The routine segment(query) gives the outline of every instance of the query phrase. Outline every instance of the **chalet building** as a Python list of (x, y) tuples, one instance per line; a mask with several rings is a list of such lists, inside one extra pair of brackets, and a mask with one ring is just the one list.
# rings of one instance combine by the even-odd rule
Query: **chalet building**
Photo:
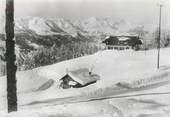
[(89, 71), (88, 69), (84, 68), (82, 69), (80, 69), (73, 71), (68, 72), (67, 74), (60, 79), (61, 83), (60, 81), (60, 87), (64, 89), (73, 88), (77, 88), (84, 87), (91, 84), (96, 83), (100, 78), (100, 76), (96, 74), (94, 74), (90, 72)]
[(108, 36), (110, 37), (106, 37), (106, 39), (101, 43), (104, 43), (105, 44), (107, 49), (112, 49), (121, 50), (130, 49), (139, 50), (140, 48), (140, 44), (141, 46), (142, 42), (139, 38), (138, 36)]

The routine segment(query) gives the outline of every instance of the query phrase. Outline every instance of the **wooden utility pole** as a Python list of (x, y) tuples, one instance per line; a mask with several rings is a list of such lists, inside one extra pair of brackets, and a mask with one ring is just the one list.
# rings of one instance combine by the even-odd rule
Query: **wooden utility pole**
[(161, 33), (161, 21), (162, 13), (162, 9), (163, 5), (161, 3), (159, 6), (160, 8), (160, 9), (159, 13), (160, 11), (159, 15), (160, 13), (159, 18), (159, 30), (157, 44), (158, 53), (157, 60), (157, 69), (159, 69), (160, 65), (160, 47)]
[(17, 94), (16, 89), (17, 91), (16, 86), (16, 70), (17, 68), (15, 64), (16, 57), (15, 54), (15, 49), (14, 32), (14, 0), (6, 0), (6, 23), (5, 27), (6, 35), (6, 61), (7, 77), (7, 96), (8, 108), (8, 112), (17, 111)]

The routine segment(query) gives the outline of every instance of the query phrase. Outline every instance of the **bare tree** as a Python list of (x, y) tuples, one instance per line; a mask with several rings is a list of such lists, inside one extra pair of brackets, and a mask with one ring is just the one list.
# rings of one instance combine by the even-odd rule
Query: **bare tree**
[(6, 23), (5, 27), (6, 35), (6, 64), (7, 68), (6, 66), (7, 72), (7, 92), (8, 108), (8, 112), (17, 111), (17, 102), (16, 85), (16, 68), (17, 68), (15, 64), (16, 57), (15, 54), (15, 49), (14, 32), (14, 1), (12, 0), (6, 0)]

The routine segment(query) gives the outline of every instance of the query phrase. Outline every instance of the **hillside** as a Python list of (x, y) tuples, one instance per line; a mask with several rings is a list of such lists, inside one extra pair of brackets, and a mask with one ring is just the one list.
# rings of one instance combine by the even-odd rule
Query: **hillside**
[[(93, 17), (88, 19), (79, 20), (81, 19), (73, 20), (61, 18), (54, 18), (30, 17), (26, 17), (24, 18), (15, 18), (15, 32), (16, 48), (17, 62), (20, 70), (30, 69), (44, 65), (48, 65), (57, 62), (85, 55), (86, 54), (92, 54), (100, 49), (97, 49), (101, 42), (105, 37), (108, 34), (118, 33), (122, 29), (127, 29), (128, 31), (130, 25), (126, 22), (122, 20), (123, 21), (117, 22), (113, 21), (113, 19), (109, 18), (97, 18)], [(5, 74), (4, 68), (5, 69), (4, 57), (5, 49), (5, 17), (1, 15), (0, 20), (0, 42), (1, 40), (0, 49), (0, 61), (1, 67), (0, 72), (1, 70), (0, 76)], [(38, 60), (49, 56), (50, 53), (50, 57), (48, 59), (40, 60), (41, 62), (34, 66), (36, 60), (31, 60), (37, 58)], [(69, 53), (71, 54), (65, 57), (65, 53)], [(28, 62), (32, 64), (32, 66), (27, 66)], [(85, 50), (85, 48), (89, 48), (89, 50)], [(67, 52), (70, 50), (72, 52)], [(80, 47), (77, 46), (80, 45)], [(56, 54), (57, 51), (57, 56)]]
[[(41, 66), (48, 65), (70, 59), (82, 56), (96, 52), (102, 49), (103, 47), (101, 44), (102, 40), (104, 40), (106, 36), (111, 35), (127, 35), (132, 34), (139, 35), (143, 42), (141, 49), (152, 49), (157, 47), (157, 43), (156, 39), (157, 37), (156, 26), (151, 24), (145, 24), (141, 25), (133, 24), (125, 20), (116, 21), (112, 18), (108, 17), (104, 18), (98, 17), (92, 17), (84, 19), (76, 19), (54, 18), (32, 17), (26, 17), (22, 18), (15, 18), (15, 29), (16, 51), (18, 67), (19, 65), (18, 70), (25, 70), (35, 68)], [(0, 76), (5, 74), (4, 52), (5, 54), (5, 30), (4, 26), (5, 22), (4, 16), (0, 16), (0, 42), (1, 40), (0, 49), (0, 65), (1, 67), (0, 72)], [(168, 47), (170, 42), (170, 35), (168, 30), (163, 30), (162, 32), (161, 47)]]
[[(18, 99), (19, 106), (22, 116), (22, 108), (29, 112), (27, 109), (32, 108), (37, 108), (47, 106), (43, 109), (48, 109), (52, 111), (54, 107), (55, 108), (64, 107), (61, 105), (53, 107), (52, 105), (57, 104), (62, 104), (64, 103), (85, 100), (96, 99), (105, 97), (127, 95), (134, 95), (144, 93), (163, 93), (169, 91), (169, 81), (170, 70), (169, 68), (170, 64), (169, 59), (170, 51), (170, 47), (165, 49), (161, 49), (161, 53), (160, 70), (156, 70), (156, 59), (157, 55), (156, 50), (152, 50), (144, 52), (142, 51), (134, 52), (136, 51), (117, 51), (109, 50), (101, 51), (95, 54), (74, 59), (43, 67), (40, 67), (32, 70), (19, 72), (17, 73)], [(168, 97), (165, 97), (165, 100), (159, 100), (159, 95), (155, 99), (148, 96), (141, 99), (137, 97), (131, 97), (123, 99), (117, 99), (118, 101), (114, 101), (115, 99), (111, 99), (105, 100), (97, 110), (97, 117), (103, 112), (99, 111), (98, 113), (98, 109), (104, 109), (103, 104), (110, 108), (116, 108), (113, 111), (105, 109), (107, 110), (109, 115), (112, 111), (114, 113), (118, 113), (118, 117), (125, 114), (132, 115), (149, 114), (144, 111), (145, 107), (150, 108), (151, 111), (147, 111), (152, 115), (158, 113), (164, 116), (169, 113), (166, 111), (161, 112), (162, 109), (168, 109), (170, 103), (167, 102)], [(77, 89), (70, 89), (64, 90), (59, 88), (59, 79), (65, 74), (67, 69), (72, 70), (81, 68), (85, 67), (94, 69), (92, 71), (100, 75), (100, 79), (97, 83), (83, 88)], [(6, 82), (6, 78), (1, 76), (0, 81), (0, 92), (1, 96), (0, 101), (1, 105), (1, 110), (4, 110), (6, 106), (5, 107)], [(85, 108), (88, 106), (94, 108), (94, 103), (99, 104), (100, 100), (95, 102), (86, 102), (78, 104), (73, 104), (71, 107), (67, 106), (62, 109), (67, 109), (72, 107), (75, 105), (80, 107), (81, 106)], [(155, 109), (150, 107), (153, 105), (158, 106), (159, 111), (153, 110)], [(73, 110), (71, 109), (70, 113), (78, 112), (78, 108), (74, 108)], [(136, 108), (136, 112), (132, 111), (136, 104), (141, 107)], [(36, 109), (34, 112), (30, 111), (33, 115), (36, 113), (42, 113)], [(126, 102), (130, 107), (125, 108), (122, 104)], [(45, 115), (51, 114), (44, 110)], [(130, 112), (126, 113), (127, 109)], [(93, 112), (88, 113), (93, 115)], [(82, 113), (81, 116), (82, 116), (86, 113)], [(16, 114), (14, 117), (20, 115)]]

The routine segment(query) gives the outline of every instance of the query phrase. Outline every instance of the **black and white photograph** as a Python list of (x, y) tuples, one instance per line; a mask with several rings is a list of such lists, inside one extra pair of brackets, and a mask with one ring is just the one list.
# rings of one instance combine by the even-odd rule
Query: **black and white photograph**
[(0, 117), (169, 117), (170, 115), (170, 11), (170, 0), (0, 0)]

